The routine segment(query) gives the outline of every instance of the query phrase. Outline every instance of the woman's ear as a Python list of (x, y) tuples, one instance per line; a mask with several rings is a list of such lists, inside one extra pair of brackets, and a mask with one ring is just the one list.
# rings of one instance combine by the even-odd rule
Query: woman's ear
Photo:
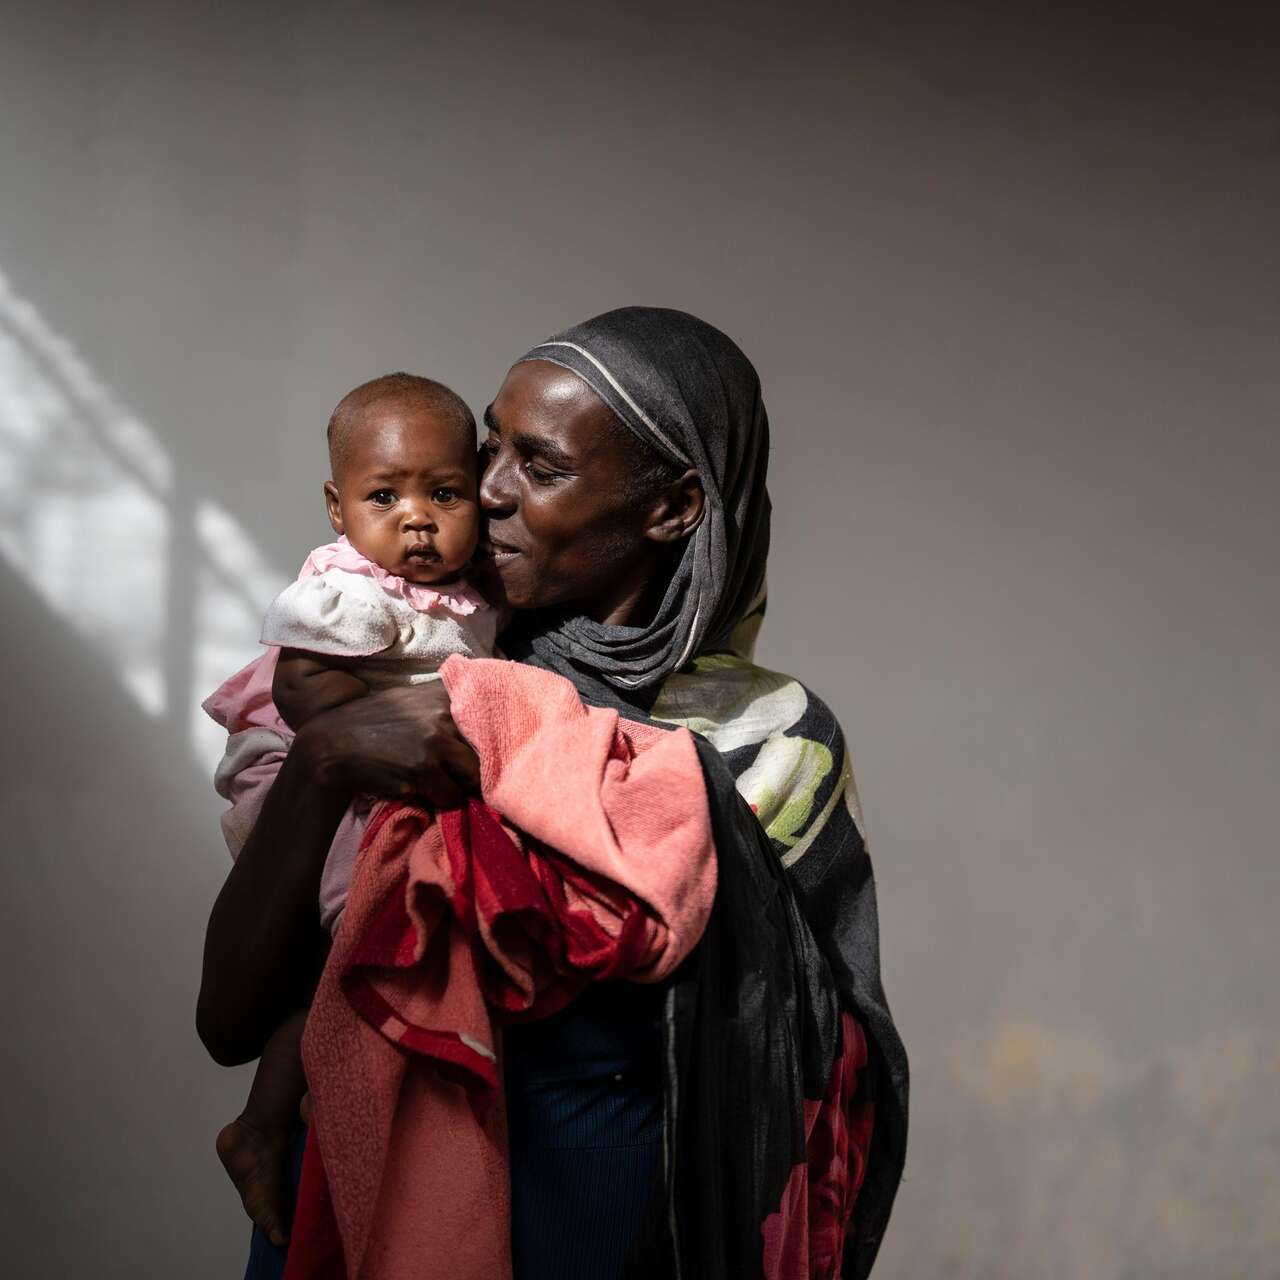
[(662, 543), (673, 543), (689, 537), (699, 526), (705, 514), (705, 493), (698, 471), (690, 469), (665, 489), (654, 502), (645, 532), (646, 539)]
[(328, 515), (332, 528), (336, 534), (343, 535), (345, 531), (342, 516), (338, 492), (335, 483), (331, 480), (325, 482), (323, 487)]

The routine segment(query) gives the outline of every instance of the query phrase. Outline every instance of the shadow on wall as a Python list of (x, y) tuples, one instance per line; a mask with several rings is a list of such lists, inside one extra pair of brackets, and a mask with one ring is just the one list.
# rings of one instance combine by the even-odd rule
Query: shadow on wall
[(255, 643), (262, 612), (284, 583), (232, 518), (177, 469), (155, 434), (115, 400), (74, 352), (11, 287), (0, 272), (0, 552), (44, 601), (107, 662), (114, 676), (146, 713), (170, 724), (203, 763), (212, 764), (222, 749), (222, 732), (199, 711), (199, 699), (260, 650)]
[(241, 1073), (223, 1073), (208, 1061), (194, 1034), (193, 1013), (202, 937), (193, 924), (206, 916), (225, 868), (215, 849), (216, 800), (169, 730), (146, 715), (118, 685), (108, 664), (87, 655), (83, 643), (6, 568), (0, 568), (8, 640), (21, 665), (22, 679), (5, 682), (0, 700), (13, 757), (3, 773), (6, 846), (14, 852), (0, 914), (0, 938), (23, 967), (11, 969), (10, 1019), (0, 1052), (4, 1084), (6, 1274), (30, 1277), (65, 1275), (196, 1275), (191, 1256), (217, 1258), (223, 1275), (243, 1261), (243, 1233), (230, 1237), (235, 1198), (212, 1157), (212, 1136), (237, 1107)]
[(227, 867), (207, 767), (194, 758), (221, 747), (194, 719), (196, 696), (252, 652), (259, 602), (276, 584), (215, 505), (186, 493), (153, 435), (118, 405), (0, 277), (0, 588), (10, 669), (0, 694), (7, 749), (0, 784), (8, 858), (0, 925), (10, 978), (9, 1024), (0, 1040), (0, 1118), (5, 1136), (3, 1179), (7, 1275), (212, 1276), (237, 1274), (244, 1261), (248, 1232), (212, 1151), (213, 1135), (244, 1099), (245, 1074), (215, 1068), (195, 1038), (193, 1016), (204, 921)]

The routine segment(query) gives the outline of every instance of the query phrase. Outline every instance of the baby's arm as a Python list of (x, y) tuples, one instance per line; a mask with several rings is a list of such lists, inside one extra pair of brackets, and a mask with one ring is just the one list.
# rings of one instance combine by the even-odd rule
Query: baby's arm
[(295, 731), (319, 713), (368, 694), (368, 686), (353, 673), (351, 668), (356, 660), (293, 649), (283, 648), (280, 653), (273, 682), (272, 697), (283, 719)]
[(368, 688), (353, 671), (360, 659), (382, 652), (395, 641), (400, 627), (386, 593), (369, 578), (336, 570), (300, 579), (289, 585), (271, 604), (264, 619), (260, 640), (281, 648), (273, 686), (273, 699), (285, 722), (296, 730), (319, 713), (368, 694)]

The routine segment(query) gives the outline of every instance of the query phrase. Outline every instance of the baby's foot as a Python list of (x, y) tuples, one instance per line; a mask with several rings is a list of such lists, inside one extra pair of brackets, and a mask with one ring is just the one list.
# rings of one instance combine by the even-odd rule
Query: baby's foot
[(241, 1197), (246, 1213), (263, 1230), (274, 1245), (283, 1246), (288, 1238), (284, 1225), (283, 1202), (284, 1172), (289, 1149), (290, 1135), (282, 1130), (261, 1130), (242, 1115), (222, 1128), (216, 1139), (217, 1154)]

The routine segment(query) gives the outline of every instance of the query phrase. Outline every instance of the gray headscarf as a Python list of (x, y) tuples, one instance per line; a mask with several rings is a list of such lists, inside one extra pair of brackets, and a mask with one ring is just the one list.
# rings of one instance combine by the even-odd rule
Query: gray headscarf
[(560, 667), (567, 661), (618, 688), (633, 691), (652, 688), (702, 650), (723, 646), (734, 627), (762, 602), (770, 525), (770, 504), (766, 488), (768, 423), (756, 370), (735, 343), (714, 327), (682, 311), (630, 306), (605, 313), (535, 346), (520, 361), (547, 361), (569, 369), (589, 385), (628, 429), (669, 463), (698, 471), (707, 497), (704, 518), (688, 541), (656, 617), (645, 627), (602, 624), (581, 616), (562, 618), (540, 630), (532, 618), (523, 639), (548, 666)]

